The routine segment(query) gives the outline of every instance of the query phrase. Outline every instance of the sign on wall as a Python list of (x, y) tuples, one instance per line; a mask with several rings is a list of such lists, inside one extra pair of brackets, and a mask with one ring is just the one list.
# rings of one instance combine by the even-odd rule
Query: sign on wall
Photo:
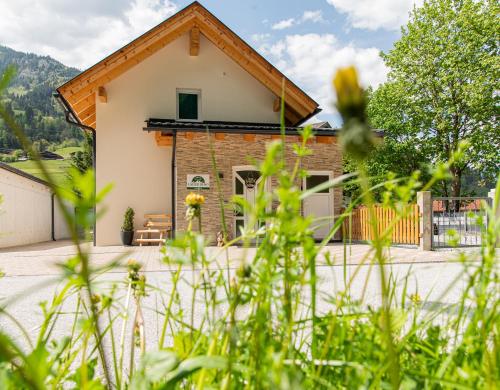
[(188, 174), (187, 177), (187, 189), (209, 189), (210, 187), (210, 175), (208, 174)]

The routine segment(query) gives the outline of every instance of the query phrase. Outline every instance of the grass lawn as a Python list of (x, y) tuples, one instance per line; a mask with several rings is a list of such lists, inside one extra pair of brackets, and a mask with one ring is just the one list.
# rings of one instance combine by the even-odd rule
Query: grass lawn
[[(66, 172), (70, 165), (70, 160), (44, 160), (43, 162), (48, 169), (50, 173), (54, 179), (56, 184), (62, 187), (67, 187), (68, 183), (66, 175)], [(40, 170), (36, 165), (34, 161), (30, 160), (26, 161), (21, 161), (10, 163), (8, 164), (10, 165), (42, 179), (45, 180), (47, 179), (43, 176)], [(68, 147), (63, 149), (69, 149)]]
[(54, 153), (61, 155), (64, 159), (68, 159), (70, 158), (70, 154), (77, 151), (82, 150), (82, 148), (78, 146), (74, 147), (70, 147), (60, 148), (55, 150)]

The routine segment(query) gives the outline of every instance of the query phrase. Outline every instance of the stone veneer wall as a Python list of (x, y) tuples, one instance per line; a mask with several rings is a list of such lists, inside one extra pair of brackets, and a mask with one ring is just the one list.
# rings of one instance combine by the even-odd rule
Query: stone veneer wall
[[(187, 194), (192, 191), (186, 188), (186, 174), (210, 174), (210, 189), (198, 191), (206, 197), (202, 212), (202, 223), (204, 232), (211, 243), (215, 242), (216, 233), (222, 230), (219, 202), (212, 166), (210, 151), (207, 135), (203, 133), (179, 133), (176, 142), (176, 170), (177, 174), (176, 189), (176, 231), (186, 230), (187, 224), (185, 218), (185, 206), (184, 201)], [(267, 135), (219, 134), (215, 137), (211, 134), (216, 160), (218, 172), (224, 176), (220, 179), (225, 202), (230, 202), (233, 192), (232, 166), (252, 165), (252, 161), (261, 161), (265, 153), (265, 145), (272, 140), (271, 136)], [(303, 160), (302, 167), (309, 170), (332, 170), (335, 178), (343, 173), (341, 153), (335, 136), (332, 143), (318, 143), (314, 140), (307, 145), (314, 153)], [(298, 136), (286, 136), (287, 154), (286, 158), (288, 165), (296, 160), (291, 150), (291, 145), (300, 141)], [(342, 206), (342, 189), (334, 189), (334, 209), (337, 216)], [(226, 221), (230, 236), (232, 237), (234, 230), (233, 216), (229, 208), (226, 212)]]

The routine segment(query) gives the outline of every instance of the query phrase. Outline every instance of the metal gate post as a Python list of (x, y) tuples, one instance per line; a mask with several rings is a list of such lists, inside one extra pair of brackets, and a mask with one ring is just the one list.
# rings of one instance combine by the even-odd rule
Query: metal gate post
[(417, 192), (417, 203), (419, 207), (419, 220), (420, 228), (419, 249), (424, 251), (428, 251), (432, 250), (432, 233), (433, 235), (432, 226), (432, 197), (430, 191), (423, 191), (421, 192)]
[[(491, 200), (491, 205), (494, 209), (495, 205), (495, 201), (496, 191), (495, 189), (491, 189), (488, 193), (488, 196)], [(499, 204), (496, 210), (496, 215), (497, 221), (500, 220), (500, 206)], [(496, 248), (500, 248), (500, 237), (497, 237), (496, 244)]]

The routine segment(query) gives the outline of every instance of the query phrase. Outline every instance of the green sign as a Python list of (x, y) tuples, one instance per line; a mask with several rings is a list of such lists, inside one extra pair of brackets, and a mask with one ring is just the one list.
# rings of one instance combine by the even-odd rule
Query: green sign
[(208, 174), (188, 174), (187, 177), (187, 189), (209, 189), (210, 187), (210, 178)]

